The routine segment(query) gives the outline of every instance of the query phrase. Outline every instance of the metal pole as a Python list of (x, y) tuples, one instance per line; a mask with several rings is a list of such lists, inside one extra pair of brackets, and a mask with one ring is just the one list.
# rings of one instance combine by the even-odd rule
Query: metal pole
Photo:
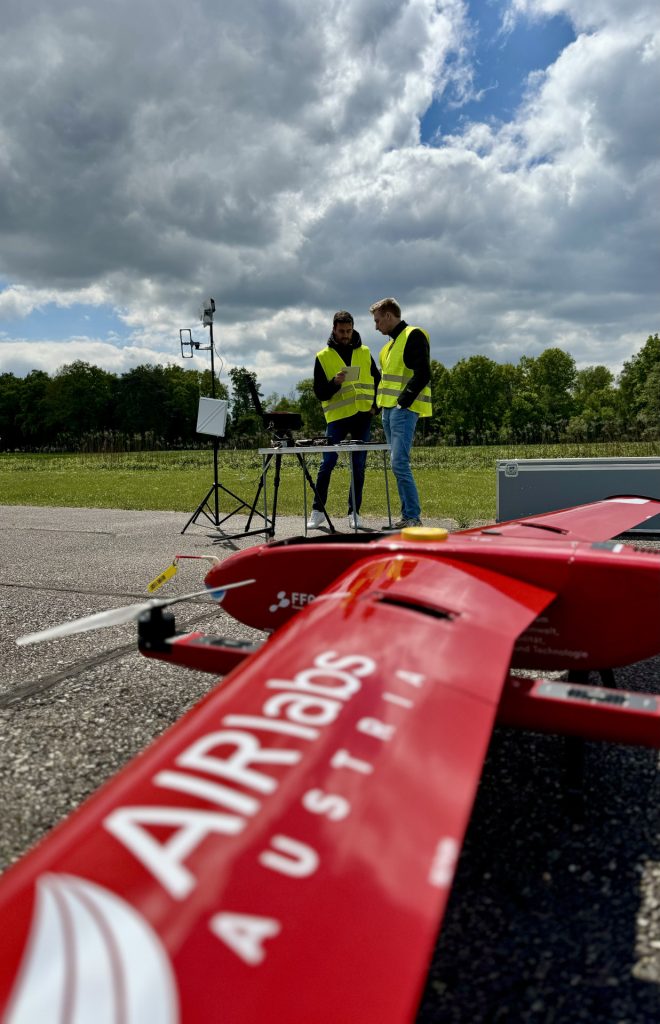
[[(220, 523), (219, 514), (219, 499), (218, 476), (218, 437), (214, 435), (213, 446), (214, 476), (214, 502), (215, 518), (214, 522), (217, 527)], [(216, 395), (215, 375), (214, 366), (214, 350), (213, 321), (209, 322), (210, 342), (211, 368), (212, 377), (211, 382), (212, 399), (215, 399)]]

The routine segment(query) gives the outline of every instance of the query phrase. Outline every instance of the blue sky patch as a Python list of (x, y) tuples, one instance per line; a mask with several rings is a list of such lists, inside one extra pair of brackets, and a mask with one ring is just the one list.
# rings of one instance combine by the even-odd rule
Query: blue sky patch
[(74, 337), (88, 337), (101, 340), (111, 337), (116, 341), (128, 340), (129, 330), (111, 307), (79, 304), (68, 307), (61, 307), (55, 304), (48, 304), (42, 308), (34, 311), (25, 319), (13, 324), (12, 334), (30, 340), (68, 340)]
[(439, 136), (458, 133), (470, 122), (508, 122), (513, 118), (523, 96), (529, 72), (548, 68), (576, 37), (572, 26), (566, 18), (560, 15), (540, 20), (518, 19), (513, 30), (505, 34), (501, 27), (502, 5), (473, 0), (468, 5), (474, 34), (473, 43), (474, 92), (482, 95), (460, 106), (455, 106), (458, 98), (450, 89), (439, 101), (432, 103), (421, 121), (421, 138), (423, 143), (431, 144), (438, 141)]

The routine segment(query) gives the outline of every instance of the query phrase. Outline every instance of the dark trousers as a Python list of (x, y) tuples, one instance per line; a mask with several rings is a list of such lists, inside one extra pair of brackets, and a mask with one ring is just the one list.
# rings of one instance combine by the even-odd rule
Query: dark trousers
[[(368, 442), (370, 435), (372, 416), (370, 412), (359, 412), (349, 417), (328, 423), (326, 427), (326, 435), (330, 444), (338, 443), (346, 439), (348, 434), (355, 443)], [(338, 453), (330, 452), (324, 454), (315, 485), (317, 493), (313, 503), (313, 508), (319, 510), (326, 504), (331, 475), (338, 458)], [(367, 452), (357, 452), (352, 454), (356, 512), (360, 511), (364, 481)], [(353, 512), (352, 497), (349, 488), (348, 503), (348, 513)]]

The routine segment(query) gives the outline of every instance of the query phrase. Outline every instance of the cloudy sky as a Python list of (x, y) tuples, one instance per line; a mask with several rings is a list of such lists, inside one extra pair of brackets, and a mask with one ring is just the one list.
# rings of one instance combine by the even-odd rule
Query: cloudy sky
[[(198, 313), (203, 296), (216, 298), (215, 342), (224, 370), (240, 365), (256, 371), (265, 394), (288, 392), (312, 371), (313, 356), (326, 339), (334, 310), (348, 307), (372, 352), (380, 348), (367, 307), (382, 296), (397, 296), (406, 319), (430, 330), (433, 356), (447, 366), (478, 353), (503, 363), (559, 345), (582, 366), (603, 363), (615, 371), (660, 327), (658, 240), (660, 236), (660, 6), (656, 0), (190, 0), (48, 0), (4, 0), (0, 53), (0, 372), (49, 371), (80, 358), (120, 374), (140, 363), (181, 363), (178, 328), (191, 327), (195, 341), (209, 343)], [(208, 352), (185, 364), (204, 369)]]

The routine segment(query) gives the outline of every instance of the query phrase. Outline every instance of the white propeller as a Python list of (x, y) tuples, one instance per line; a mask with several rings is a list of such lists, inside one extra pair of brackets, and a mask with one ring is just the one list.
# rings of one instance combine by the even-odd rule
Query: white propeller
[(141, 613), (159, 607), (163, 607), (195, 598), (203, 595), (214, 596), (214, 600), (220, 601), (225, 591), (255, 583), (255, 578), (215, 587), (168, 599), (152, 599), (145, 602), (108, 610), (64, 623), (41, 631), (25, 635), (16, 640), (16, 644), (20, 646), (39, 643), (46, 640), (64, 636), (127, 623), (138, 618)]

